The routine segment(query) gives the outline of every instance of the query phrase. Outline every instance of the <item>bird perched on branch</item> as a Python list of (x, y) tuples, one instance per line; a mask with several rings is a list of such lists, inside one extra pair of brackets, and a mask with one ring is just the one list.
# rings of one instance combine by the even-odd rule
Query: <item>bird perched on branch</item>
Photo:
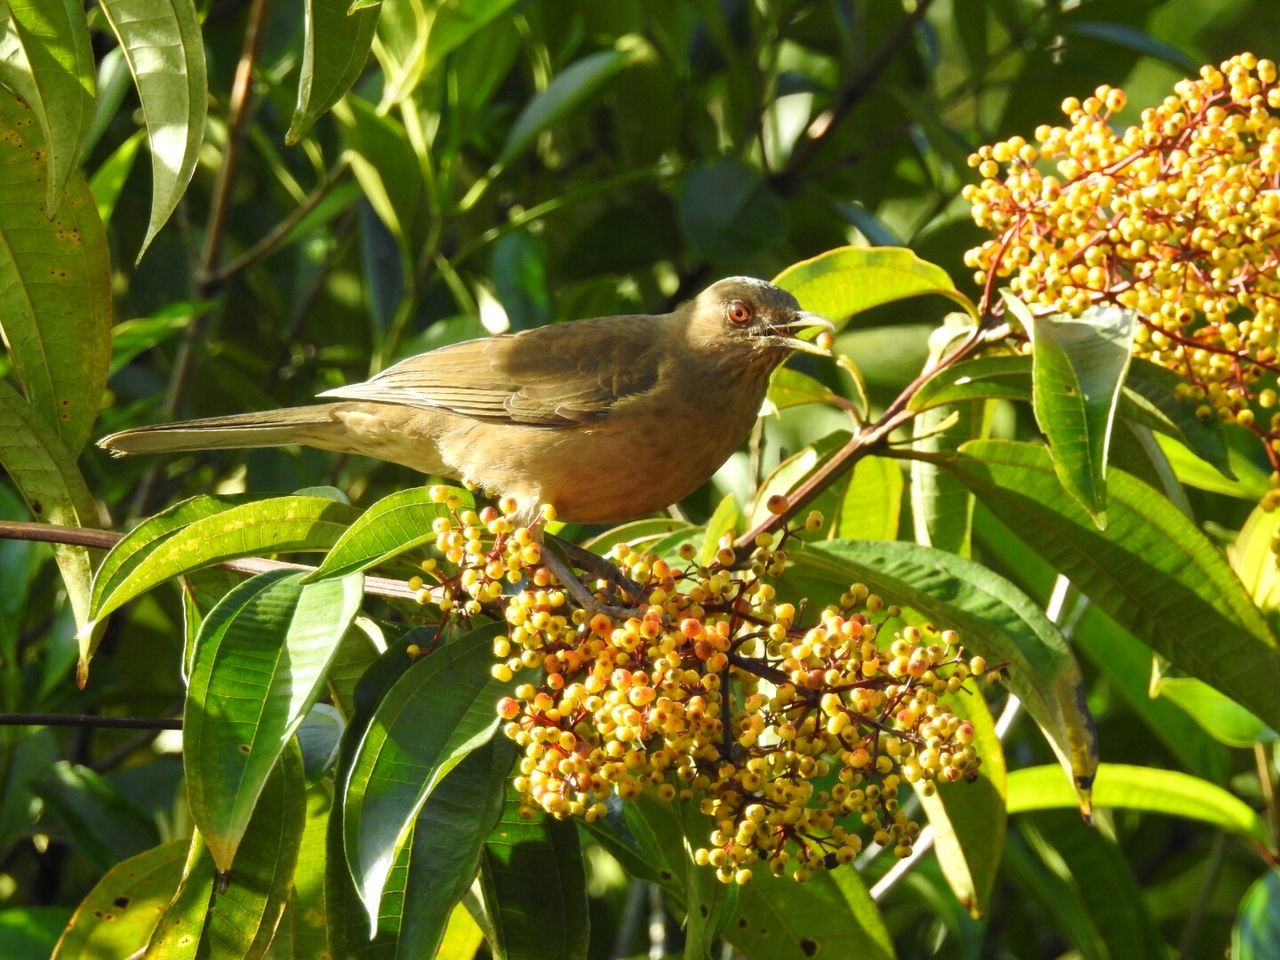
[(795, 336), (804, 328), (832, 326), (826, 319), (804, 312), (790, 293), (758, 279), (735, 277), (719, 281), (671, 313), (591, 318), (454, 344), (403, 360), (367, 381), (324, 392), (325, 403), (124, 430), (98, 442), (114, 455), (302, 444), (399, 463), (427, 474), (461, 479), (494, 495), (514, 496), (530, 517), (544, 501), (563, 519), (587, 523), (613, 523), (645, 515), (680, 500), (706, 481), (748, 435), (761, 406), (772, 370), (794, 350), (825, 354), (823, 349)]

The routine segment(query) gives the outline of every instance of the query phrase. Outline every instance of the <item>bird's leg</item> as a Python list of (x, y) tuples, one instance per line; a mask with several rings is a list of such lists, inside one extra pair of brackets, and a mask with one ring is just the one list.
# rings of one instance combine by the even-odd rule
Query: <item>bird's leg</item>
[[(544, 549), (542, 553), (542, 563), (561, 585), (573, 598), (579, 606), (591, 613), (601, 613), (615, 620), (644, 615), (645, 609), (601, 602), (578, 578), (568, 560), (560, 552), (569, 553), (568, 547), (574, 546), (578, 552), (577, 556), (589, 552), (570, 544), (549, 534), (544, 534)], [(633, 596), (640, 596), (640, 588), (626, 578), (614, 568), (615, 575), (623, 579), (634, 588), (634, 592), (628, 591)], [(602, 558), (595, 557), (602, 563), (609, 563)]]
[(548, 538), (553, 539), (557, 546), (563, 550), (569, 563), (600, 580), (604, 580), (612, 586), (618, 599), (624, 603), (629, 602), (635, 603), (643, 600), (644, 594), (643, 587), (623, 574), (619, 567), (604, 557), (574, 543), (548, 534)]

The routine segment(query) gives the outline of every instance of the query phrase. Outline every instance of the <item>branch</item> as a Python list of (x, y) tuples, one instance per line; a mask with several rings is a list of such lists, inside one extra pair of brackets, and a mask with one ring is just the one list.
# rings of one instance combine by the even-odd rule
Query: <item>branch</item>
[(833, 104), (810, 123), (803, 138), (796, 145), (784, 169), (775, 178), (775, 184), (787, 185), (811, 160), (828, 135), (839, 125), (845, 114), (865, 96), (891, 62), (899, 47), (926, 13), (934, 0), (917, 0), (915, 8), (903, 17), (861, 70), (851, 76), (838, 93)]
[(14, 713), (0, 715), (0, 726), (56, 726), (154, 730), (182, 730), (182, 719), (175, 717), (123, 717), (77, 714)]
[[(0, 539), (18, 540), (66, 544), (104, 550), (112, 548), (124, 535), (113, 531), (97, 530), (52, 524), (0, 521)], [(271, 570), (285, 569), (312, 571), (317, 567), (304, 564), (253, 557), (246, 557), (219, 562), (216, 566), (233, 572), (254, 575)], [(394, 599), (416, 600), (416, 593), (410, 590), (405, 582), (383, 577), (365, 577), (364, 594)]]

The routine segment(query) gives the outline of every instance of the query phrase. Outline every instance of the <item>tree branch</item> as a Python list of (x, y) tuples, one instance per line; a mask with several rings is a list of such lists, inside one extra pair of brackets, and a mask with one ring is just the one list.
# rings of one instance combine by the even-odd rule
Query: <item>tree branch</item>
[(153, 730), (179, 730), (183, 727), (181, 718), (173, 717), (123, 717), (82, 714), (13, 713), (0, 715), (0, 726), (55, 726)]

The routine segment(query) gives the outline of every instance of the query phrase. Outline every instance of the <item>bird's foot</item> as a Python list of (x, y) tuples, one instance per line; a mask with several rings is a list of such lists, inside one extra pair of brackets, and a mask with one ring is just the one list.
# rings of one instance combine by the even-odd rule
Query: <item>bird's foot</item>
[[(624, 575), (616, 566), (603, 557), (579, 546), (548, 534), (545, 538), (547, 548), (543, 553), (543, 564), (580, 607), (592, 614), (602, 614), (615, 621), (644, 617), (649, 611), (648, 605), (642, 603), (644, 596), (644, 588)], [(574, 572), (574, 565), (611, 585), (615, 592), (604, 601), (587, 587)]]

